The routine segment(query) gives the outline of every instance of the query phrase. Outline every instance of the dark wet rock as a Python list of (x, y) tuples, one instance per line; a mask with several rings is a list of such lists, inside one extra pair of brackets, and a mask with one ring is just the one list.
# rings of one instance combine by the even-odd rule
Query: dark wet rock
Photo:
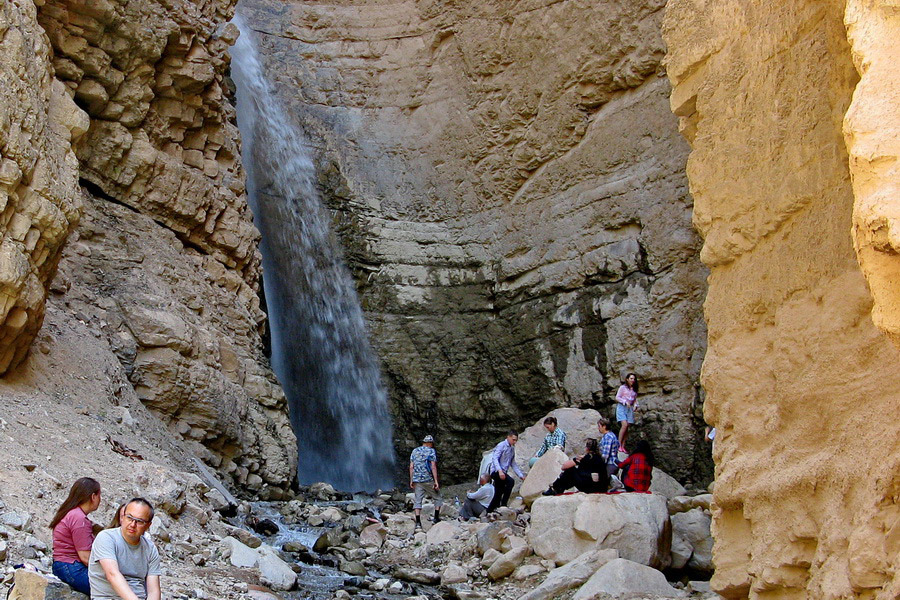
[(295, 541), (288, 541), (282, 546), (282, 550), (286, 552), (293, 553), (298, 553), (309, 552), (309, 548), (299, 542)]
[(270, 519), (266, 518), (260, 518), (252, 516), (247, 517), (247, 524), (256, 532), (261, 535), (266, 536), (275, 535), (279, 530), (278, 525)]
[(339, 569), (343, 572), (354, 576), (365, 577), (368, 573), (368, 572), (364, 565), (360, 562), (355, 560), (343, 560), (340, 562)]

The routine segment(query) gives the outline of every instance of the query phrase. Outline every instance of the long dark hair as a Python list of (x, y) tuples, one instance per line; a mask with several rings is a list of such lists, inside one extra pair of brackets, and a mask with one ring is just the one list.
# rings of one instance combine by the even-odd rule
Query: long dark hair
[(639, 440), (634, 447), (633, 454), (643, 454), (647, 463), (651, 468), (655, 465), (655, 461), (652, 449), (648, 441), (644, 440)]
[(73, 484), (67, 497), (55, 514), (49, 526), (52, 529), (64, 518), (69, 511), (89, 500), (93, 494), (100, 492), (101, 488), (99, 483), (95, 479), (88, 477), (82, 477)]
[(635, 380), (634, 385), (631, 389), (636, 393), (639, 391), (639, 384), (638, 379), (635, 373), (631, 372), (633, 373), (628, 373), (623, 381), (623, 386), (624, 384), (627, 388), (627, 381), (629, 377), (634, 376)]
[(599, 450), (598, 441), (593, 438), (587, 438), (585, 444), (586, 449), (587, 453), (595, 455), (599, 454)]
[(121, 516), (124, 509), (127, 505), (127, 502), (119, 505), (115, 512), (113, 517), (110, 523), (107, 527), (107, 529), (112, 529), (117, 528), (121, 526)]

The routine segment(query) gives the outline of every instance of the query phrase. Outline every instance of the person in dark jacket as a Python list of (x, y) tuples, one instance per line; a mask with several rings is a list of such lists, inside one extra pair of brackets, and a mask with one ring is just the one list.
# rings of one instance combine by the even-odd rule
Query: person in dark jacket
[(581, 492), (590, 493), (607, 492), (609, 484), (609, 476), (606, 462), (601, 455), (597, 440), (593, 438), (587, 438), (585, 446), (585, 455), (577, 456), (562, 465), (563, 472), (543, 494), (547, 496), (560, 495), (573, 486)]

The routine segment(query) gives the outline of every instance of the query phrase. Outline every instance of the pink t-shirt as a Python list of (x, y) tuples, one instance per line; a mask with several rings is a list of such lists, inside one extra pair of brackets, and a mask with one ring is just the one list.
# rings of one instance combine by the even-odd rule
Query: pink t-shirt
[(75, 507), (67, 513), (59, 523), (53, 528), (53, 560), (66, 563), (81, 562), (76, 551), (90, 551), (94, 540), (91, 522), (80, 507)]
[(637, 392), (630, 388), (626, 384), (622, 384), (617, 392), (616, 399), (618, 403), (631, 407), (635, 407), (636, 405)]

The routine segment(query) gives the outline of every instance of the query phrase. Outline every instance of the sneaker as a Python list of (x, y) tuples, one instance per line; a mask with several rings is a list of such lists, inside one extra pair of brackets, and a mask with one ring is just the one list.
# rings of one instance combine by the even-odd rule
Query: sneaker
[(543, 496), (553, 496), (557, 495), (555, 491), (551, 488), (549, 488), (543, 492), (542, 493)]
[(440, 517), (434, 517), (432, 521), (435, 525), (436, 524), (441, 521)]
[(416, 521), (414, 530), (417, 531), (422, 530), (423, 527), (422, 526), (421, 522), (417, 521)]

